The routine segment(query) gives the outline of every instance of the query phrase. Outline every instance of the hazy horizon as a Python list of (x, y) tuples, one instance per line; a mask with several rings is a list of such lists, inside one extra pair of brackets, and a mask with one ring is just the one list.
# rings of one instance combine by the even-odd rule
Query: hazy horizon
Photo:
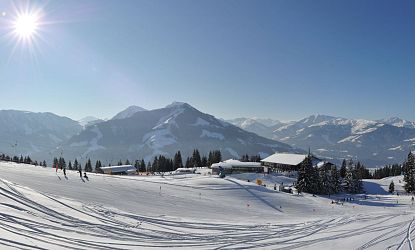
[[(406, 119), (402, 117), (394, 116), (388, 116), (376, 118), (358, 117), (348, 117), (332, 114), (325, 114), (316, 112), (318, 113), (311, 113), (299, 118), (295, 119), (287, 120), (276, 117), (266, 117), (250, 116), (228, 117), (220, 117), (215, 114), (209, 113), (207, 114), (212, 115), (218, 119), (229, 120), (237, 119), (241, 118), (252, 119), (266, 119), (277, 120), (281, 122), (285, 122), (298, 121), (313, 115), (319, 115), (330, 116), (348, 119), (353, 119), (374, 120), (372, 121), (397, 117), (409, 121), (415, 121), (415, 120)], [(31, 110), (21, 110), (12, 108), (8, 109), (0, 109), (0, 110), (10, 110), (23, 111), (37, 113), (44, 113), (49, 112), (54, 114), (60, 116), (66, 117), (76, 121), (79, 121), (85, 118), (92, 117), (104, 120), (108, 120), (114, 117), (115, 115), (131, 106), (137, 106), (143, 108), (147, 110), (151, 110), (163, 108), (172, 103), (169, 103), (163, 106), (153, 108), (149, 108), (142, 106), (133, 104), (126, 107), (107, 117), (100, 117), (94, 114), (90, 114), (79, 118), (75, 118), (64, 114), (56, 113), (46, 110), (39, 111)], [(189, 104), (203, 113), (208, 113), (202, 110), (195, 106), (190, 103)], [(172, 102), (177, 102), (176, 100)]]

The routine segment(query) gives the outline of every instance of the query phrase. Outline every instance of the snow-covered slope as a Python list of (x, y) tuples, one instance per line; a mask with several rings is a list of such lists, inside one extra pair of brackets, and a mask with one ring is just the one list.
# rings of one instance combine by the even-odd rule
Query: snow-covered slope
[(223, 157), (239, 158), (243, 154), (260, 154), (264, 156), (278, 151), (287, 152), (297, 151), (286, 144), (264, 138), (217, 119), (210, 115), (202, 113), (188, 104), (176, 102), (161, 109), (137, 112), (130, 117), (123, 119), (114, 119), (91, 126), (69, 140), (63, 147), (63, 153), (68, 159), (89, 157), (112, 162), (127, 158), (131, 160), (143, 158), (147, 161), (160, 154), (172, 157), (179, 149), (184, 156), (189, 155), (196, 147), (201, 153), (206, 154), (211, 150), (221, 149)]
[(113, 120), (119, 119), (123, 119), (128, 118), (132, 116), (136, 113), (141, 111), (145, 111), (147, 110), (141, 107), (137, 106), (132, 105), (134, 106), (130, 106), (124, 110), (115, 115), (112, 119)]
[(168, 247), (178, 249), (363, 249), (397, 249), (401, 244), (404, 250), (408, 246), (407, 237), (413, 235), (410, 225), (413, 221), (413, 213), (409, 196), (377, 195), (355, 196), (353, 201), (342, 204), (332, 204), (331, 199), (340, 199), (342, 196), (316, 197), (309, 195), (298, 196), (275, 191), (258, 185), (231, 177), (223, 179), (209, 175), (153, 176), (118, 176), (89, 174), (89, 180), (81, 179), (76, 171), (68, 171), (66, 179), (59, 170), (57, 174), (54, 169), (4, 163), (0, 163), (1, 175), (0, 182), (1, 216), (0, 227), (0, 243), (2, 249), (161, 249)]

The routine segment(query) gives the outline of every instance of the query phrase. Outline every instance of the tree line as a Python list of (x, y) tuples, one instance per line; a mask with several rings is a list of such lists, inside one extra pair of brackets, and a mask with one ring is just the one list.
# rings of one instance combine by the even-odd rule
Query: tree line
[(42, 166), (46, 167), (47, 166), (46, 161), (37, 162), (39, 161), (34, 161), (28, 156), (23, 157), (22, 155), (18, 156), (10, 156), (3, 153), (4, 154), (0, 154), (0, 161), (6, 161), (18, 163), (29, 164), (38, 166)]
[[(194, 149), (192, 155), (187, 158), (184, 164), (183, 163), (181, 152), (179, 151), (176, 152), (173, 158), (169, 158), (163, 155), (155, 156), (152, 162), (150, 161), (145, 163), (144, 159), (139, 160), (135, 160), (132, 164), (128, 159), (123, 163), (120, 159), (116, 165), (133, 165), (137, 170), (137, 172), (168, 172), (173, 171), (179, 168), (189, 168), (210, 166), (211, 164), (216, 163), (222, 161), (222, 156), (220, 150), (214, 150), (209, 152), (208, 156), (201, 156), (198, 149)], [(70, 161), (67, 163), (63, 157), (55, 157), (53, 160), (53, 167), (56, 168), (61, 169), (65, 168), (69, 170), (82, 170), (86, 172), (90, 172), (103, 173), (102, 169), (103, 165), (100, 160), (95, 161), (95, 166), (94, 168), (90, 159), (88, 159), (84, 166), (75, 159), (73, 163)], [(110, 162), (109, 166), (113, 165)]]

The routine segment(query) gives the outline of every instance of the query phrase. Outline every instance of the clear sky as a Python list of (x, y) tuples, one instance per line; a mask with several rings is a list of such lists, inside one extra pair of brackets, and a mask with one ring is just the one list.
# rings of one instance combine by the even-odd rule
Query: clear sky
[[(197, 0), (133, 1), (101, 0), (7, 1), (0, 1), (0, 84), (1, 90), (0, 109), (17, 109), (35, 111), (47, 111), (77, 119), (90, 115), (102, 118), (110, 117), (130, 105), (136, 105), (149, 109), (162, 107), (174, 101), (187, 102), (202, 111), (222, 118), (249, 117), (267, 117), (285, 120), (297, 119), (315, 113), (354, 118), (375, 119), (394, 116), (415, 120), (415, 1), (359, 1), (317, 1)], [(16, 10), (38, 11), (36, 35), (18, 44), (15, 29)]]

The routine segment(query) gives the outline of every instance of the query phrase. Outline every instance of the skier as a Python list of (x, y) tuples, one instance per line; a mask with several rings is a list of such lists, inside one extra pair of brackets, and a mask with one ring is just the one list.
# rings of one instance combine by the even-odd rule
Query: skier
[(89, 180), (87, 174), (86, 176), (86, 172), (84, 172), (84, 176), (83, 177), (87, 180)]
[(64, 175), (66, 178), (66, 167), (64, 167), (63, 170)]
[(82, 178), (82, 170), (80, 168), (78, 171), (80, 175), (80, 178)]

